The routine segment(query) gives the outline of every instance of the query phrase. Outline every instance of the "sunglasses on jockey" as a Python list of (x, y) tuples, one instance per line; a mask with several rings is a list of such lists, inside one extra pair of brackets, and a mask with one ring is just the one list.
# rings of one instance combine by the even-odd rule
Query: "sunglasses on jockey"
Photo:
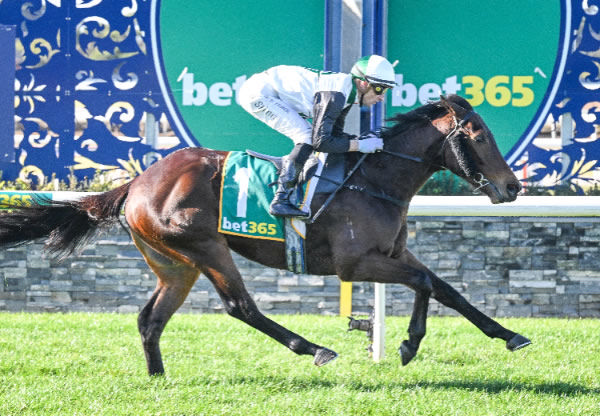
[(385, 94), (387, 90), (391, 88), (391, 84), (382, 82), (383, 80), (372, 77), (365, 76), (365, 79), (373, 89), (375, 94), (377, 95), (381, 95)]
[(390, 87), (385, 85), (379, 84), (375, 84), (371, 83), (370, 85), (373, 89), (374, 93), (377, 95), (382, 95), (386, 93), (386, 92)]

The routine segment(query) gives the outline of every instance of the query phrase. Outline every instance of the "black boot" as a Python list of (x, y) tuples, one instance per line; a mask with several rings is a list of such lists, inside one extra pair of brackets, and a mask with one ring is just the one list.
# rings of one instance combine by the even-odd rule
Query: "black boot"
[(297, 183), (300, 174), (306, 161), (312, 150), (311, 145), (301, 144), (295, 146), (289, 156), (284, 159), (282, 169), (277, 182), (278, 186), (273, 200), (269, 208), (270, 215), (285, 217), (309, 217), (308, 213), (301, 210), (290, 202), (289, 198)]

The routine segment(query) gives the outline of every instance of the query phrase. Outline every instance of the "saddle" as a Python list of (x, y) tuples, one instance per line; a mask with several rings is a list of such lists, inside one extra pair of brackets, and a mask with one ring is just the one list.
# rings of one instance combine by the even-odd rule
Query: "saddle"
[[(318, 180), (314, 194), (329, 194), (335, 191), (343, 181), (345, 173), (345, 159), (344, 154), (326, 154), (313, 152), (306, 162), (303, 170), (298, 181), (297, 188), (301, 188), (305, 183), (314, 178)], [(280, 157), (264, 154), (250, 150), (245, 150), (249, 155), (257, 158), (271, 162), (277, 170), (278, 174), (281, 170), (283, 161), (286, 156)], [(320, 170), (320, 164), (323, 164)]]
[[(345, 170), (345, 159), (344, 154), (313, 153), (307, 161), (301, 174), (295, 190), (290, 197), (290, 201), (310, 213), (310, 204), (315, 194), (333, 194), (344, 180)], [(305, 241), (306, 237), (306, 222), (301, 219), (291, 218), (286, 218), (284, 229), (288, 270), (297, 273), (306, 273), (306, 265), (305, 261), (306, 251)], [(247, 154), (253, 157), (271, 162), (280, 174), (284, 157), (277, 157), (246, 150)]]

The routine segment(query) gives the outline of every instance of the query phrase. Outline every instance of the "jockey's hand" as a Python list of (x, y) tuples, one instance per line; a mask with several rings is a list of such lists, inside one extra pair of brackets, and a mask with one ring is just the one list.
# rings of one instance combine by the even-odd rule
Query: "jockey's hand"
[(368, 133), (368, 134), (361, 136), (358, 141), (358, 151), (362, 153), (373, 153), (383, 149), (383, 140), (372, 133)]

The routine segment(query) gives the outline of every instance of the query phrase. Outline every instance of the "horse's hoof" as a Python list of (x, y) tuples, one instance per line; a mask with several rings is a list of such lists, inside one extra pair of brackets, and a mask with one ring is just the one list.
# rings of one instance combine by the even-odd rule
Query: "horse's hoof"
[(405, 366), (416, 356), (416, 350), (413, 346), (412, 347), (408, 341), (404, 340), (398, 350), (400, 355), (401, 355), (402, 365)]
[(326, 348), (320, 348), (317, 352), (314, 357), (314, 364), (319, 367), (323, 366), (323, 365), (327, 364), (337, 358), (338, 354), (333, 351)]
[(515, 335), (515, 336), (508, 341), (507, 341), (506, 345), (507, 349), (514, 352), (515, 351), (525, 347), (531, 344), (530, 340), (518, 334)]

